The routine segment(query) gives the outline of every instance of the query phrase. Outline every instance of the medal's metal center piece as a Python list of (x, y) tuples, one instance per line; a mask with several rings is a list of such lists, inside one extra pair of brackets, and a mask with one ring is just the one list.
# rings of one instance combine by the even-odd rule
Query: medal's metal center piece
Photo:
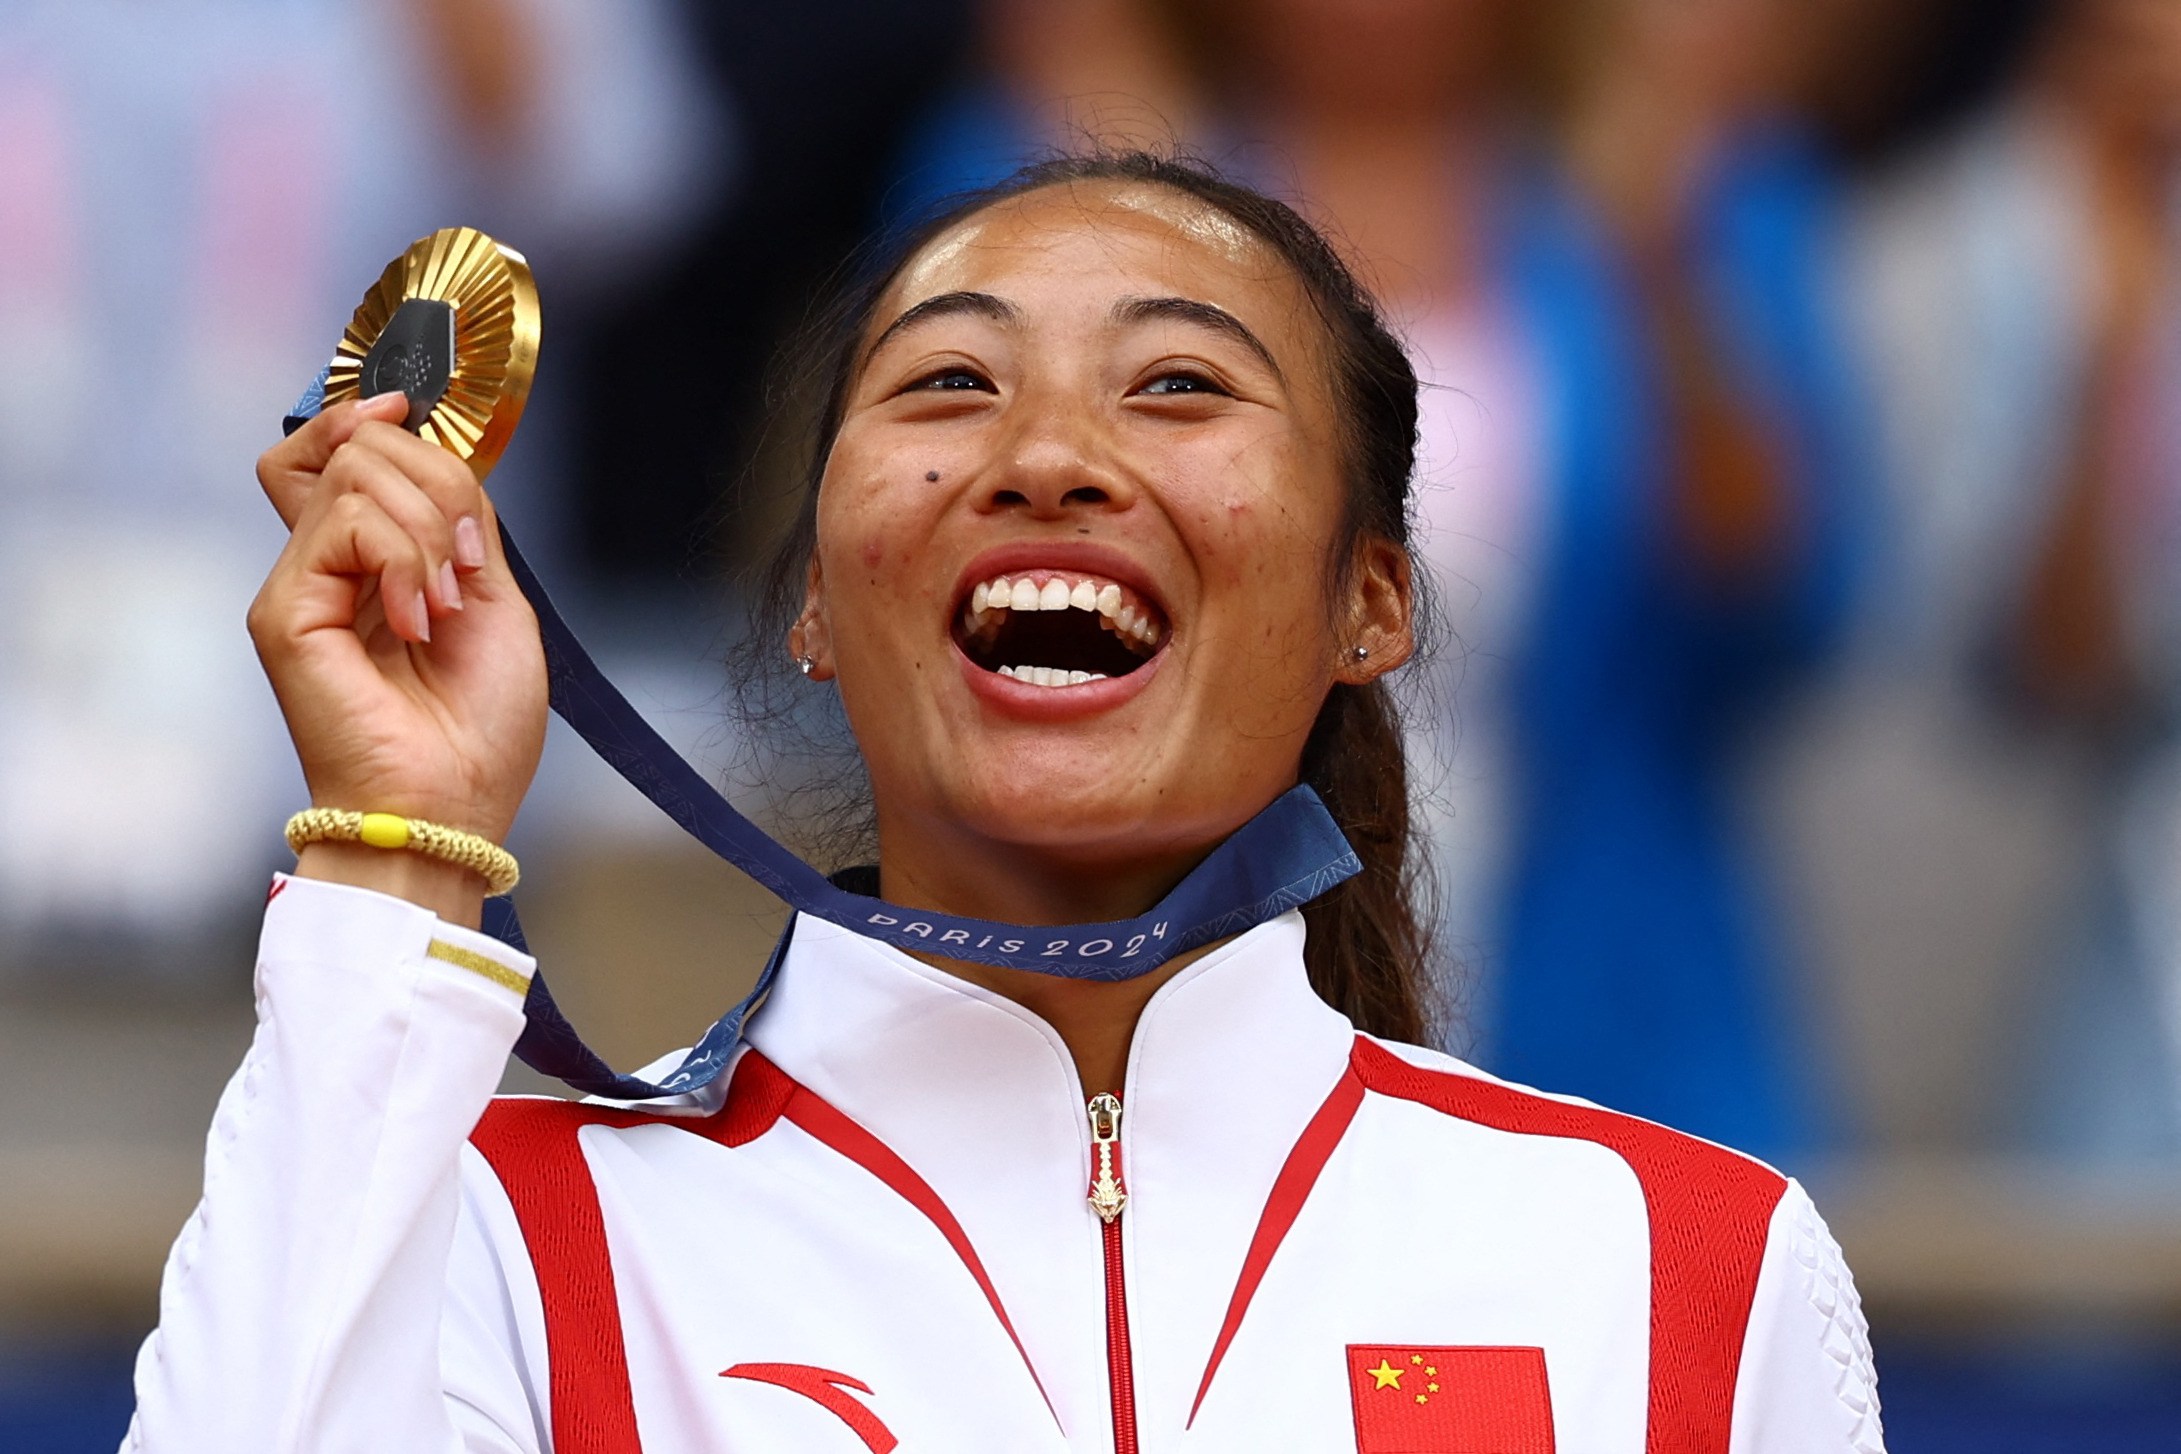
[(398, 389), (410, 398), (407, 427), (463, 458), (480, 480), (488, 474), (515, 433), (534, 375), (540, 338), (539, 296), (523, 256), (473, 228), (444, 228), (420, 240), (390, 264), (355, 311), (329, 368), (325, 389), (326, 405)]
[(391, 390), (406, 393), (411, 405), (405, 423), (413, 431), (421, 428), (446, 392), (456, 367), (456, 313), (453, 304), (434, 299), (410, 298), (402, 302), (360, 365), (358, 392), (366, 399)]

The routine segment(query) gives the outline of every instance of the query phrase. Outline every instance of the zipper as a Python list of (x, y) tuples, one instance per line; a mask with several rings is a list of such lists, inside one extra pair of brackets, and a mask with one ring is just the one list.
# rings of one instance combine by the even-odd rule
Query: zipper
[(1126, 1297), (1121, 1218), (1128, 1199), (1121, 1161), (1120, 1134), (1122, 1107), (1119, 1097), (1103, 1092), (1087, 1102), (1093, 1157), (1088, 1201), (1102, 1224), (1105, 1281), (1108, 1366), (1115, 1454), (1138, 1454), (1138, 1437)]

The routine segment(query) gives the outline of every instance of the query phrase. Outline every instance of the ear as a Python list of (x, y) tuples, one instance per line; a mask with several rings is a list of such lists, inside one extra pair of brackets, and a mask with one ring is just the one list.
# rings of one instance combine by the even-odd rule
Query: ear
[(806, 657), (813, 662), (806, 675), (813, 681), (832, 680), (835, 675), (831, 646), (829, 621), (821, 569), (817, 555), (813, 552), (808, 565), (805, 600), (802, 612), (789, 631), (787, 644), (790, 656), (799, 662)]
[(1405, 663), (1414, 652), (1412, 567), (1408, 553), (1392, 541), (1368, 535), (1360, 543), (1346, 603), (1345, 628), (1337, 643), (1338, 657), (1334, 665), (1334, 680), (1349, 685), (1363, 685)]

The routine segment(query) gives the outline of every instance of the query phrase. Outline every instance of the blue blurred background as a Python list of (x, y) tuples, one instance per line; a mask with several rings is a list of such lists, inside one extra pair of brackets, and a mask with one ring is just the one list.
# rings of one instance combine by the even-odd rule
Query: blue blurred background
[[(1426, 383), (1416, 513), (1446, 640), (1406, 684), (1455, 1016), (1448, 1046), (1497, 1071), (1754, 1149), (1811, 1183), (1859, 1274), (1895, 1451), (2181, 1449), (2181, 227), (2181, 0), (924, 0), (749, 5), (722, 0), (0, 0), (0, 1073), (0, 1450), (34, 1454), (110, 1449), (127, 1423), (131, 1350), (153, 1322), (159, 1262), (194, 1198), (204, 1124), (250, 1032), (250, 922), (301, 787), (240, 622), (282, 535), (251, 483), (251, 461), (383, 262), (436, 225), (478, 224), (531, 256), (550, 320), (538, 394), (494, 492), (612, 672), (675, 742), (725, 777), (745, 758), (722, 662), (740, 616), (739, 577), (783, 518), (805, 402), (767, 386), (777, 350), (860, 240), (1056, 146), (1177, 144), (1297, 203), (1331, 232), (1382, 296)], [(779, 913), (557, 735), (519, 831), (526, 919), (571, 1013), (622, 1064), (686, 1043), (754, 973)], [(775, 808), (764, 783), (733, 779), (746, 807)]]

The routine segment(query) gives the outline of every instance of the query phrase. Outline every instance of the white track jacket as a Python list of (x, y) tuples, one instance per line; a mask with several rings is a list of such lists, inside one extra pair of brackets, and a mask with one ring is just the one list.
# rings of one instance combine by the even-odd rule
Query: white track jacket
[(1363, 1037), (1307, 987), (1299, 914), (1262, 925), (1188, 966), (1144, 1010), (1117, 1099), (1087, 1106), (1067, 1049), (1026, 1010), (887, 947), (806, 917), (732, 1073), (702, 1095), (638, 1108), (492, 1095), (521, 1022), (530, 960), (404, 901), (286, 877), (274, 883), (257, 966), (258, 1031), (209, 1132), (204, 1195), (167, 1262), (159, 1327), (141, 1351), (129, 1448), (165, 1454), (846, 1454), (1226, 1451), (1230, 1454), (1872, 1454), (1882, 1443), (1864, 1318), (1837, 1248), (1801, 1188), (1755, 1161), (1650, 1123), (1500, 1082), (1445, 1056)]

